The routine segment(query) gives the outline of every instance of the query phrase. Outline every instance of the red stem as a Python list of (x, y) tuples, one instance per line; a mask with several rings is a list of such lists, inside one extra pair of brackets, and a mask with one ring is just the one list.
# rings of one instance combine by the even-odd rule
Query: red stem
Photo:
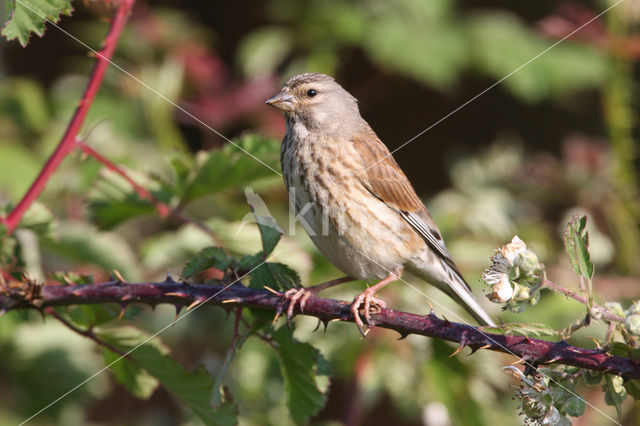
[(105, 71), (109, 64), (118, 41), (135, 0), (122, 0), (111, 23), (109, 30), (103, 42), (103, 49), (95, 54), (96, 60), (87, 86), (71, 121), (68, 126), (64, 135), (53, 153), (49, 158), (38, 176), (27, 192), (17, 205), (3, 221), (7, 228), (9, 233), (13, 232), (29, 207), (40, 195), (49, 180), (66, 156), (73, 150), (76, 137), (101, 85)]
[(129, 183), (140, 197), (153, 203), (160, 216), (164, 218), (170, 216), (182, 223), (191, 224), (209, 235), (215, 241), (220, 245), (219, 239), (215, 233), (205, 224), (197, 220), (189, 218), (180, 212), (178, 208), (173, 209), (165, 203), (159, 200), (148, 190), (130, 177), (123, 168), (115, 164), (95, 150), (87, 144), (81, 141), (77, 141), (76, 146), (88, 155), (92, 157), (110, 170), (118, 174)]
[(84, 142), (79, 141), (76, 142), (76, 146), (88, 155), (92, 157), (109, 169), (119, 175), (129, 183), (140, 197), (153, 203), (161, 217), (167, 217), (171, 212), (171, 208), (166, 204), (156, 199), (151, 192), (136, 182), (120, 167), (116, 165), (96, 151)]

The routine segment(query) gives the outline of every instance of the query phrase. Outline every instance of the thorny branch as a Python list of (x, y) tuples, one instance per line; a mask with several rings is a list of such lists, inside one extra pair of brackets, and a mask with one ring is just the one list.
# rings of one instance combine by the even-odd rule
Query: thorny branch
[[(266, 290), (248, 288), (238, 283), (231, 286), (194, 284), (174, 281), (170, 276), (163, 282), (130, 283), (115, 281), (89, 285), (41, 285), (31, 282), (10, 282), (0, 288), (0, 310), (5, 311), (32, 308), (41, 310), (48, 307), (86, 304), (119, 303), (123, 308), (133, 303), (141, 303), (153, 306), (162, 303), (174, 304), (178, 312), (184, 307), (191, 307), (205, 303), (229, 309), (244, 307), (259, 308), (277, 311), (282, 309), (283, 298)], [(427, 315), (419, 315), (382, 308), (379, 313), (371, 314), (375, 326), (397, 331), (403, 338), (412, 333), (459, 343), (461, 349), (468, 346), (474, 352), (479, 349), (487, 349), (514, 355), (530, 365), (563, 364), (619, 375), (626, 379), (640, 379), (640, 361), (612, 355), (600, 349), (588, 349), (572, 346), (565, 341), (553, 342), (520, 336), (485, 333), (475, 327), (438, 318), (433, 312)], [(316, 297), (312, 297), (306, 302), (304, 314), (318, 318), (326, 324), (331, 321), (354, 321), (348, 302)], [(295, 312), (300, 313), (297, 307)]]

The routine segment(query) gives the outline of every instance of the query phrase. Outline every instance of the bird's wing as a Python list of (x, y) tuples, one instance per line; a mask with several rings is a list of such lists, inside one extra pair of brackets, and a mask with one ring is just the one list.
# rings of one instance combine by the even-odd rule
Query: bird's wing
[(397, 211), (414, 229), (424, 239), (431, 249), (441, 257), (458, 275), (459, 271), (445, 245), (435, 222), (418, 196), (407, 177), (390, 154), (389, 150), (372, 130), (361, 136), (350, 139), (354, 147), (361, 157), (364, 170), (360, 174), (360, 179), (367, 189), (375, 196)]
[(444, 243), (440, 233), (432, 217), (420, 199), (406, 176), (390, 154), (387, 148), (371, 129), (360, 137), (352, 138), (351, 142), (361, 158), (363, 168), (359, 176), (363, 184), (372, 194), (392, 208), (396, 210), (425, 241), (430, 248), (439, 256), (442, 265), (450, 280), (442, 286), (435, 283), (443, 290), (466, 306), (468, 311), (482, 324), (489, 325), (494, 325), (493, 321), (477, 302), (470, 287), (455, 264)]

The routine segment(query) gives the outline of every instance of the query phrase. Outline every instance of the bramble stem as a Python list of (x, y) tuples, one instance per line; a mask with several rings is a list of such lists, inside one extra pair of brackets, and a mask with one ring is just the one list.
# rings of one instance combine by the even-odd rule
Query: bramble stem
[[(283, 301), (281, 297), (266, 290), (248, 288), (239, 284), (229, 286), (180, 283), (169, 278), (162, 282), (128, 283), (117, 281), (88, 285), (39, 285), (33, 282), (13, 283), (0, 287), (0, 309), (4, 311), (29, 308), (44, 309), (51, 306), (68, 306), (72, 305), (114, 303), (124, 306), (133, 303), (142, 303), (154, 306), (160, 303), (168, 303), (180, 307), (204, 303), (228, 309), (243, 307), (259, 308), (275, 311), (282, 306)], [(438, 318), (432, 313), (428, 315), (418, 315), (382, 308), (380, 312), (371, 314), (373, 324), (377, 327), (395, 330), (403, 337), (412, 333), (458, 343), (461, 348), (468, 346), (474, 351), (482, 348), (514, 355), (530, 365), (535, 366), (545, 364), (564, 364), (601, 372), (619, 375), (626, 379), (640, 379), (640, 364), (631, 359), (612, 355), (599, 349), (589, 349), (572, 346), (565, 341), (553, 342), (520, 336), (487, 333), (475, 327)], [(333, 321), (355, 322), (348, 302), (323, 298), (309, 297), (303, 314), (315, 317), (326, 323)]]
[(75, 141), (90, 108), (101, 85), (106, 69), (109, 64), (135, 0), (122, 0), (111, 23), (109, 30), (103, 42), (103, 48), (95, 54), (96, 60), (88, 84), (75, 112), (63, 136), (58, 145), (43, 167), (39, 174), (25, 195), (3, 221), (9, 233), (13, 232), (32, 203), (38, 198), (48, 182), (66, 156), (74, 149)]

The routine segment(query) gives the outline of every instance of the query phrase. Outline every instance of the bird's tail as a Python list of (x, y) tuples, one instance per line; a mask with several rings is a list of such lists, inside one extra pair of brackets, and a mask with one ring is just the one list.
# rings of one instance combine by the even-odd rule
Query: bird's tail
[(447, 279), (441, 274), (438, 274), (442, 279), (435, 278), (432, 271), (414, 270), (410, 271), (433, 284), (446, 293), (462, 306), (481, 325), (492, 326), (497, 326), (491, 318), (480, 305), (471, 290), (471, 289), (460, 273), (445, 262), (440, 262), (443, 268)]

